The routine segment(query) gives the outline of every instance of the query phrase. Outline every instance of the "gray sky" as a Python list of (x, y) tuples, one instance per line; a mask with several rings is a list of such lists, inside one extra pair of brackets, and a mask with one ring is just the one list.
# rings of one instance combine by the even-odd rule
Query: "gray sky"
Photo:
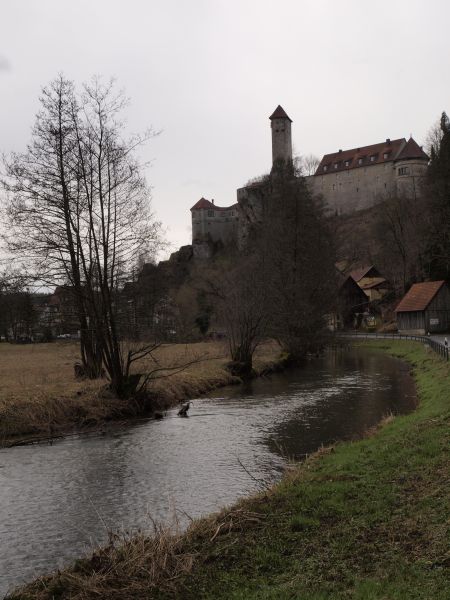
[(445, 0), (379, 0), (370, 3), (357, 0), (163, 0), (0, 0), (0, 154), (25, 148), (37, 108), (40, 89), (60, 72), (79, 83), (95, 75), (114, 76), (132, 100), (126, 116), (131, 131), (141, 131), (150, 126), (164, 131), (147, 146), (142, 157), (153, 162), (147, 177), (153, 188), (153, 207), (174, 247), (190, 242), (190, 208), (202, 195), (223, 205), (235, 203), (235, 190), (251, 178), (269, 170), (271, 161), (269, 114), (281, 103), (293, 121), (293, 140), (296, 153), (317, 155), (413, 134), (419, 144), (424, 143), (427, 131), (445, 109), (450, 110), (450, 3)]

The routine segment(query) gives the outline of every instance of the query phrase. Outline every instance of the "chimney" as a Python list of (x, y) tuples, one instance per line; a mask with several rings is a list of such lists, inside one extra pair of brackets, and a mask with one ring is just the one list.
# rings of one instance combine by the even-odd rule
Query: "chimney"
[(339, 153), (342, 153), (342, 149), (339, 149)]
[(386, 144), (390, 145), (391, 141), (390, 138), (387, 138), (386, 140)]
[(211, 201), (214, 206), (214, 199), (211, 200)]

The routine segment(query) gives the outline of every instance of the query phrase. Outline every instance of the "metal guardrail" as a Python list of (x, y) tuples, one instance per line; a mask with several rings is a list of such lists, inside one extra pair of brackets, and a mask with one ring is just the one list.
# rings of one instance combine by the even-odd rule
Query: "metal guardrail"
[(419, 341), (427, 345), (436, 353), (445, 360), (449, 361), (449, 347), (427, 336), (411, 335), (392, 333), (381, 333), (373, 332), (375, 333), (363, 332), (339, 332), (338, 337), (350, 337), (368, 339), (383, 339), (402, 340)]

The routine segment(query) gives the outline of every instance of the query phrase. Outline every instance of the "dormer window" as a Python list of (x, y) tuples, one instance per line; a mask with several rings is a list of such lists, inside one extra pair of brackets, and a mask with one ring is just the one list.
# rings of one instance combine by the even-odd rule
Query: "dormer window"
[(338, 168), (338, 164), (340, 163), (335, 163), (334, 165), (334, 169), (337, 169)]
[(358, 165), (362, 165), (364, 160), (363, 158), (359, 158), (358, 161)]
[(370, 158), (370, 162), (375, 162), (376, 156), (377, 155), (371, 155)]
[(349, 167), (350, 163), (350, 160), (346, 160), (345, 163), (345, 167)]
[(323, 168), (323, 171), (327, 172), (326, 171), (328, 170), (328, 166), (326, 164)]
[(389, 155), (389, 153), (384, 153), (383, 156), (384, 159), (387, 159)]

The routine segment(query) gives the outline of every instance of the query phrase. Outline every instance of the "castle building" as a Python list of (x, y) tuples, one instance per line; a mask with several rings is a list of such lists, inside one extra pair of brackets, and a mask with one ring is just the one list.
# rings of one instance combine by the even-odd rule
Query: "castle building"
[[(387, 139), (383, 142), (324, 155), (315, 173), (305, 178), (313, 195), (322, 197), (332, 213), (341, 215), (370, 208), (382, 200), (402, 196), (413, 198), (420, 197), (421, 184), (426, 174), (429, 158), (420, 146), (411, 138)], [(237, 203), (227, 207), (220, 207), (202, 197), (191, 209), (192, 221), (192, 241), (195, 257), (206, 257), (211, 256), (211, 245), (215, 243), (227, 244), (235, 240), (240, 248), (245, 247), (249, 232), (249, 225), (262, 220), (266, 187), (264, 178), (237, 190)], [(272, 151), (272, 171), (281, 164), (292, 164), (292, 144), (291, 129), (292, 121), (280, 104), (269, 118), (271, 123)]]
[(192, 241), (194, 256), (198, 258), (208, 258), (211, 254), (211, 244), (220, 243), (224, 245), (232, 243), (236, 238), (239, 216), (237, 203), (227, 207), (219, 207), (214, 204), (214, 200), (210, 201), (202, 197), (191, 209), (192, 229)]
[(408, 141), (404, 138), (392, 140), (388, 139), (383, 142), (363, 147), (346, 150), (324, 155), (314, 175), (306, 178), (313, 194), (322, 196), (331, 210), (339, 215), (369, 208), (378, 202), (389, 198), (404, 196), (412, 198), (420, 196), (422, 182), (427, 170), (428, 157), (411, 136)]

